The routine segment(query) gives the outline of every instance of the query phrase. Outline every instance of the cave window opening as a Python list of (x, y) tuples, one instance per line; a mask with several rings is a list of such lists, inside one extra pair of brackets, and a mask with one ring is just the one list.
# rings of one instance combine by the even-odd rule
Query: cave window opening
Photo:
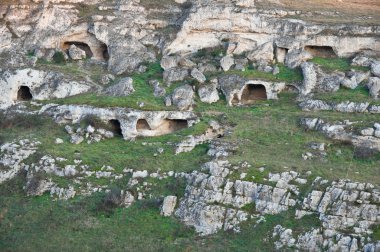
[(123, 136), (120, 122), (121, 121), (114, 119), (110, 120), (109, 121), (109, 126), (110, 126), (113, 133), (118, 136)]
[(331, 46), (306, 46), (305, 49), (305, 51), (309, 52), (313, 57), (332, 58), (336, 58), (337, 56), (335, 52)]
[(249, 84), (245, 86), (245, 87), (242, 94), (241, 101), (244, 104), (250, 104), (255, 102), (256, 101), (267, 100), (267, 94), (265, 86), (260, 84)]
[(18, 91), (17, 96), (17, 100), (22, 101), (29, 101), (33, 99), (33, 97), (30, 91), (30, 88), (26, 86), (21, 86)]

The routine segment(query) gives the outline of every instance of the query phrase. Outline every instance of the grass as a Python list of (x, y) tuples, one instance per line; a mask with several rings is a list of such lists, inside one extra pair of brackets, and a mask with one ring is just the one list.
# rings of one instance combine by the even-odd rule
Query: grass
[(314, 96), (315, 99), (318, 99), (330, 102), (338, 103), (348, 101), (360, 103), (363, 102), (368, 102), (372, 105), (380, 105), (380, 102), (375, 100), (370, 97), (368, 88), (363, 85), (359, 85), (356, 89), (350, 89), (342, 87), (339, 90), (335, 92), (327, 93), (316, 93)]
[(295, 69), (291, 69), (286, 67), (282, 64), (277, 65), (280, 69), (280, 73), (277, 75), (273, 75), (272, 73), (268, 73), (254, 69), (253, 70), (248, 68), (245, 71), (231, 70), (225, 73), (226, 74), (237, 74), (244, 77), (251, 79), (260, 79), (268, 81), (282, 81), (288, 83), (290, 83), (299, 82), (303, 80), (301, 69), (297, 68)]
[[(125, 107), (138, 109), (143, 110), (173, 110), (173, 108), (164, 106), (164, 99), (161, 97), (154, 97), (153, 92), (153, 88), (147, 82), (152, 79), (157, 79), (162, 83), (162, 70), (159, 63), (148, 64), (148, 69), (146, 73), (132, 75), (135, 92), (127, 97), (115, 97), (98, 94), (91, 93), (79, 95), (62, 99), (58, 99), (54, 100), (44, 101), (44, 103), (70, 104), (85, 105), (89, 105), (101, 107)], [(123, 77), (118, 77), (112, 84), (116, 83)], [(143, 101), (145, 105), (142, 107), (138, 106)]]
[(351, 70), (351, 69), (361, 71), (369, 71), (369, 67), (364, 67), (352, 66), (351, 66), (350, 62), (352, 61), (348, 58), (330, 58), (315, 57), (309, 61), (312, 62), (321, 66), (322, 70), (329, 72), (336, 71), (341, 71), (345, 72)]
[(77, 251), (79, 247), (81, 251), (163, 251), (264, 251), (273, 251), (273, 245), (272, 233), (274, 226), (279, 225), (288, 228), (292, 228), (295, 235), (320, 226), (320, 222), (316, 216), (307, 216), (299, 220), (294, 220), (294, 209), (274, 216), (265, 216), (266, 221), (256, 225), (253, 219), (243, 224), (240, 233), (222, 232), (206, 237), (198, 237), (192, 228), (188, 228), (172, 217), (166, 217), (160, 216), (159, 211), (160, 202), (153, 200), (140, 201), (128, 209), (118, 208), (111, 215), (105, 214), (98, 207), (105, 195), (98, 193), (86, 198), (80, 197), (67, 201), (52, 201), (48, 196), (34, 197), (24, 197), (22, 189), (23, 179), (20, 175), (16, 180), (3, 184), (0, 188), (0, 211), (2, 215), (0, 222), (0, 249), (4, 251), (34, 251), (38, 250), (51, 251), (55, 250), (64, 251)]
[[(353, 147), (332, 141), (317, 132), (308, 132), (298, 125), (301, 117), (319, 117), (330, 122), (340, 120), (361, 121), (363, 125), (373, 124), (378, 118), (369, 114), (344, 114), (330, 111), (314, 113), (301, 111), (297, 106), (296, 95), (291, 93), (281, 93), (278, 100), (258, 102), (248, 107), (228, 107), (224, 98), (211, 105), (198, 102), (194, 111), (202, 115), (201, 121), (195, 126), (165, 136), (137, 139), (133, 143), (116, 138), (89, 145), (85, 143), (78, 145), (69, 144), (69, 137), (62, 126), (57, 126), (50, 118), (34, 115), (11, 116), (0, 113), (0, 142), (26, 138), (36, 138), (42, 142), (39, 151), (28, 159), (26, 163), (37, 162), (42, 155), (67, 158), (70, 165), (74, 158), (79, 158), (93, 170), (98, 170), (105, 164), (115, 168), (115, 173), (121, 173), (124, 168), (154, 172), (159, 168), (163, 171), (189, 172), (200, 169), (201, 164), (211, 159), (207, 156), (208, 144), (199, 145), (191, 152), (174, 155), (174, 145), (188, 135), (197, 135), (205, 132), (209, 119), (216, 119), (234, 128), (232, 132), (219, 140), (232, 144), (238, 144), (239, 149), (228, 158), (233, 165), (245, 161), (253, 166), (234, 173), (231, 178), (238, 179), (240, 172), (246, 172), (248, 180), (260, 183), (270, 183), (265, 180), (269, 172), (295, 171), (300, 172), (312, 171), (312, 177), (320, 176), (329, 180), (347, 178), (357, 181), (374, 183), (377, 187), (380, 162), (380, 155), (370, 160), (353, 158)], [(97, 207), (106, 195), (98, 193), (86, 198), (80, 196), (68, 201), (52, 201), (49, 196), (35, 197), (26, 197), (23, 188), (26, 180), (22, 175), (0, 186), (0, 250), (8, 251), (63, 250), (75, 250), (140, 251), (273, 251), (272, 229), (278, 224), (292, 229), (295, 236), (321, 224), (315, 215), (307, 216), (299, 220), (294, 220), (294, 209), (274, 216), (266, 216), (266, 221), (257, 225), (253, 219), (242, 224), (241, 233), (222, 232), (206, 237), (198, 237), (192, 229), (186, 227), (176, 219), (159, 216), (160, 199), (167, 195), (183, 196), (185, 181), (172, 178), (161, 180), (147, 179), (153, 189), (148, 192), (154, 199), (139, 202), (127, 209), (117, 208), (110, 214), (106, 214)], [(158, 63), (150, 64), (147, 73), (132, 75), (136, 92), (131, 96), (119, 98), (90, 94), (52, 101), (61, 104), (87, 104), (106, 107), (111, 106), (138, 108), (137, 102), (145, 102), (145, 110), (158, 110), (165, 109), (162, 98), (155, 98), (148, 83), (150, 79), (162, 80), (162, 69)], [(302, 77), (299, 69), (291, 70), (280, 65), (280, 74), (275, 76), (250, 69), (244, 72), (235, 72), (246, 77), (291, 83), (301, 81)], [(325, 99), (336, 101), (340, 99), (363, 100), (368, 96), (366, 91), (361, 87), (355, 90), (342, 89), (333, 94), (323, 94)], [(324, 142), (327, 146), (327, 157), (304, 161), (301, 156), (304, 152), (311, 151), (306, 145), (310, 142)], [(46, 66), (69, 72), (79, 78), (86, 72), (94, 76), (101, 76), (103, 69), (75, 69), (75, 64), (69, 63), (62, 66), (51, 64)], [(115, 181), (91, 178), (84, 180), (95, 184), (126, 189), (128, 177)], [(52, 178), (64, 187), (73, 182), (68, 178)], [(53, 140), (58, 137), (64, 139), (64, 144), (56, 145)], [(158, 148), (163, 148), (164, 152), (155, 158)], [(251, 212), (254, 206), (249, 204), (244, 209)], [(258, 167), (265, 167), (265, 173), (258, 172)], [(378, 237), (379, 231), (375, 228), (374, 238)], [(309, 185), (305, 186), (302, 196), (309, 189)], [(184, 83), (176, 83), (170, 89)]]

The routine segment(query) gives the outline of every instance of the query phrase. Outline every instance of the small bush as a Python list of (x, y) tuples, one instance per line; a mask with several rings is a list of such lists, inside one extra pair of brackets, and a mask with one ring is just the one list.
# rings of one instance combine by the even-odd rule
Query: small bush
[(359, 159), (365, 159), (374, 158), (378, 153), (378, 151), (377, 150), (366, 147), (359, 147), (355, 149), (354, 154), (354, 158)]
[(58, 64), (62, 64), (66, 63), (66, 62), (63, 52), (58, 52), (60, 51), (56, 52), (53, 56), (53, 59), (54, 63)]
[(104, 197), (98, 205), (96, 209), (96, 210), (98, 213), (102, 213), (106, 216), (109, 217), (113, 214), (115, 209), (120, 206), (121, 202), (121, 191), (120, 189), (115, 187), (110, 190), (110, 192), (106, 193)]

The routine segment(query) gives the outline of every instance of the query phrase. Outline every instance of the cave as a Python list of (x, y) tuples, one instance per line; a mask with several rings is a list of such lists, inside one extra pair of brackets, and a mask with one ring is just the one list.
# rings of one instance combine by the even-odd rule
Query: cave
[(280, 47), (276, 47), (275, 53), (276, 61), (279, 63), (284, 63), (286, 58), (287, 52), (288, 54), (289, 49)]
[(161, 127), (163, 127), (164, 126), (168, 132), (174, 132), (188, 127), (188, 123), (187, 120), (173, 119), (166, 119)]
[(109, 54), (108, 48), (106, 44), (102, 44), (100, 49), (102, 53), (102, 56), (105, 61), (108, 61), (110, 57)]
[(331, 46), (305, 46), (305, 51), (309, 52), (313, 57), (331, 58), (333, 58), (337, 57), (336, 53), (335, 52)]
[(249, 84), (245, 86), (241, 97), (241, 103), (244, 104), (251, 104), (255, 102), (256, 101), (265, 100), (267, 99), (267, 95), (265, 86), (260, 84)]
[(139, 119), (137, 122), (136, 126), (136, 130), (146, 135), (153, 136), (158, 136), (168, 134), (188, 127), (188, 123), (187, 120), (175, 119), (165, 119), (160, 122), (160, 124), (156, 125), (152, 130), (152, 128), (145, 119)]
[(121, 127), (120, 121), (115, 119), (111, 119), (113, 120), (109, 120), (109, 125), (111, 129), (111, 130), (115, 135), (119, 136), (123, 136), (123, 135)]
[(91, 58), (93, 57), (93, 53), (89, 45), (83, 42), (70, 41), (66, 42), (65, 41), (63, 48), (64, 50), (68, 50), (72, 44), (86, 52), (86, 56), (87, 58)]
[(137, 131), (140, 131), (138, 132), (142, 131), (151, 130), (151, 129), (148, 123), (145, 119), (139, 119), (137, 122), (136, 127)]
[(29, 101), (33, 99), (33, 97), (30, 91), (30, 88), (26, 86), (21, 86), (18, 91), (17, 96), (17, 100), (22, 101)]

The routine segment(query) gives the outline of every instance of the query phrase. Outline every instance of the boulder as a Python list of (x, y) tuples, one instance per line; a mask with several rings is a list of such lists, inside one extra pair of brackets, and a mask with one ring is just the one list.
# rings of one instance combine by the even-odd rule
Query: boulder
[(178, 60), (179, 60), (177, 56), (164, 56), (161, 60), (161, 66), (164, 70), (168, 70), (168, 69), (177, 67), (178, 65)]
[(160, 86), (160, 82), (157, 80), (153, 80), (149, 81), (149, 84), (153, 87), (154, 93), (153, 93), (155, 97), (160, 97), (165, 96), (166, 92), (166, 90)]
[(226, 71), (230, 70), (230, 69), (235, 63), (234, 58), (230, 55), (226, 55), (228, 56), (224, 56), (220, 61), (220, 64), (223, 70), (223, 71), (227, 72)]
[(109, 87), (105, 90), (105, 94), (111, 96), (119, 97), (122, 96), (127, 96), (131, 94), (135, 91), (133, 85), (133, 79), (129, 77), (127, 77), (122, 79), (115, 85)]
[(317, 75), (316, 70), (314, 64), (309, 62), (306, 62), (301, 65), (302, 72), (304, 77), (303, 84), (300, 91), (302, 92), (299, 92), (303, 95), (307, 95), (312, 92), (312, 91), (315, 87), (317, 83)]
[(196, 68), (194, 68), (191, 72), (191, 76), (195, 79), (200, 83), (204, 83), (206, 80), (206, 78), (202, 72), (201, 72)]
[(219, 96), (217, 88), (217, 80), (215, 79), (213, 80), (212, 80), (210, 84), (208, 84), (201, 86), (198, 90), (198, 94), (202, 102), (209, 103), (209, 104), (217, 102), (219, 100)]
[(169, 85), (173, 82), (179, 81), (183, 81), (185, 78), (189, 76), (188, 70), (176, 67), (177, 68), (171, 68), (167, 70), (164, 71), (163, 76), (164, 82), (168, 85)]
[(185, 85), (179, 87), (175, 89), (171, 96), (171, 100), (173, 105), (175, 106), (180, 110), (191, 110), (194, 103), (194, 91), (191, 85)]
[(371, 65), (371, 73), (377, 77), (380, 77), (380, 61), (373, 61)]
[(78, 60), (85, 59), (86, 57), (86, 52), (83, 50), (79, 48), (73, 44), (74, 45), (71, 45), (68, 52), (69, 52), (69, 55), (72, 60)]
[(370, 96), (375, 99), (379, 99), (380, 93), (380, 78), (376, 77), (370, 77), (367, 86), (369, 90)]
[(177, 203), (177, 197), (175, 196), (168, 196), (164, 198), (163, 204), (161, 210), (161, 215), (166, 216), (170, 216), (174, 213), (175, 207)]

